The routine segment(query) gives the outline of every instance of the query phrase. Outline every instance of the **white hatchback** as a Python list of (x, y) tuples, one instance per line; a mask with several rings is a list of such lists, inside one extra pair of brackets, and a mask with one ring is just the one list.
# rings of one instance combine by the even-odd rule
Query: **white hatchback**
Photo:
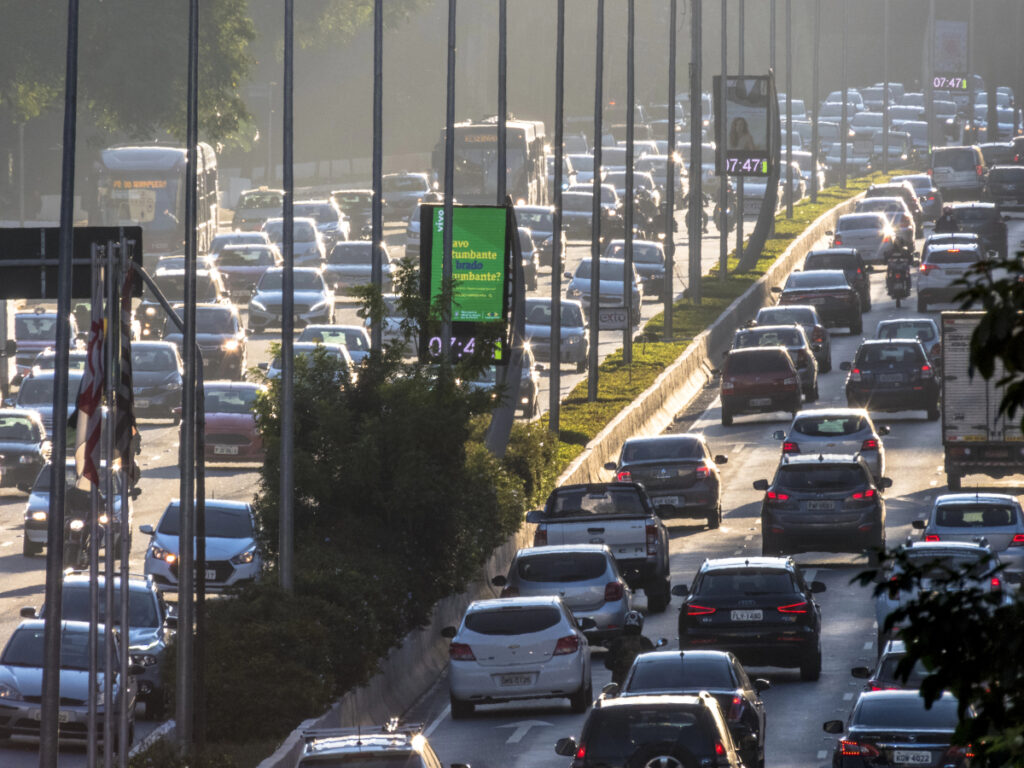
[(477, 704), (539, 698), (568, 698), (574, 713), (584, 713), (592, 702), (591, 662), (588, 642), (583, 632), (596, 626), (591, 618), (578, 622), (559, 596), (534, 596), (475, 601), (468, 608), (459, 627), (445, 627), (441, 635), (451, 640), (449, 648), (449, 673), (451, 712), (453, 719), (469, 717)]

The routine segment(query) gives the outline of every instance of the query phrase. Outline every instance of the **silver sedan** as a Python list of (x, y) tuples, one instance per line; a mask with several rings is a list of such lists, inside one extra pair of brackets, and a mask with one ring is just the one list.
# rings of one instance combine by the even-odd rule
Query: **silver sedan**
[(774, 431), (774, 438), (783, 442), (782, 454), (859, 453), (864, 459), (876, 480), (885, 475), (885, 454), (882, 436), (889, 434), (890, 429), (888, 425), (875, 426), (867, 410), (860, 408), (821, 408), (801, 410), (797, 413), (788, 429)]
[(922, 535), (925, 541), (948, 541), (971, 542), (982, 536), (986, 539), (990, 548), (999, 555), (1000, 560), (1012, 571), (1024, 572), (1024, 514), (1017, 498), (1009, 494), (993, 493), (955, 493), (938, 495), (926, 520), (913, 520), (913, 528), (924, 531)]

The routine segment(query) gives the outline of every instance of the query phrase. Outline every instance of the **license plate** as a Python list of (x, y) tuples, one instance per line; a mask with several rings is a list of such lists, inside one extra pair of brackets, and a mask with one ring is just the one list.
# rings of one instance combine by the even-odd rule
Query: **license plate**
[(831, 511), (834, 507), (834, 501), (810, 500), (806, 501), (806, 507), (808, 510), (819, 511)]
[(134, 402), (135, 407), (142, 409), (150, 408), (150, 401), (147, 399), (135, 399)]
[(759, 609), (756, 610), (732, 610), (730, 613), (730, 617), (732, 621), (763, 621), (763, 611)]
[(503, 687), (521, 687), (530, 685), (532, 682), (532, 675), (526, 674), (508, 674), (499, 676), (499, 684)]
[(900, 382), (903, 380), (903, 376), (900, 374), (880, 374), (878, 378), (880, 382), (891, 383)]
[[(64, 710), (59, 710), (58, 715), (58, 722), (63, 723), (69, 723), (72, 719), (71, 712)], [(41, 709), (33, 709), (30, 713), (30, 718), (35, 721), (41, 721)]]
[(771, 404), (771, 398), (752, 398), (749, 402), (751, 406), (766, 406)]
[(205, 580), (210, 581), (216, 580), (217, 575), (215, 569), (204, 569), (205, 573)]
[(214, 454), (219, 455), (237, 455), (239, 451), (238, 446), (232, 445), (214, 445)]
[(908, 765), (930, 765), (932, 762), (932, 756), (929, 751), (913, 750), (895, 750), (893, 754), (893, 761), (895, 764)]
[(959, 276), (964, 274), (964, 270), (960, 269), (956, 269), (946, 268), (944, 271), (947, 276)]
[(662, 505), (680, 506), (683, 502), (684, 497), (672, 496), (668, 496), (653, 498), (652, 502), (655, 506)]

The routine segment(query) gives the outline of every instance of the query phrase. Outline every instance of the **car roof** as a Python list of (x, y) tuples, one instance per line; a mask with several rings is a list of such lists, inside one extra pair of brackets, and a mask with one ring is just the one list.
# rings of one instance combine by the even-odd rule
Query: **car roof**
[(396, 722), (392, 725), (378, 726), (366, 725), (357, 727), (314, 729), (302, 730), (301, 737), (303, 741), (302, 757), (314, 757), (314, 766), (319, 756), (359, 755), (364, 756), (376, 754), (385, 755), (404, 755), (421, 752), (426, 748), (427, 743), (420, 724), (406, 724), (400, 725)]
[[(664, 443), (674, 441), (689, 440), (702, 442), (706, 441), (703, 433), (693, 432), (686, 432), (684, 433), (675, 433), (649, 436), (628, 438), (623, 444), (636, 445), (654, 443)], [(781, 326), (788, 329), (793, 326)]]
[[(250, 505), (248, 502), (218, 498), (208, 498), (203, 501), (206, 508), (215, 507), (224, 509), (245, 510), (250, 510)], [(180, 506), (180, 500), (177, 498), (173, 498), (169, 501), (168, 506)]]
[(466, 608), (466, 613), (498, 610), (519, 607), (562, 607), (562, 601), (560, 597), (551, 595), (537, 595), (533, 596), (526, 596), (475, 600)]
[(833, 247), (835, 248), (813, 249), (807, 252), (806, 256), (809, 257), (813, 255), (859, 255), (859, 251), (855, 248), (839, 247)]
[[(857, 703), (869, 702), (873, 700), (913, 700), (923, 707), (926, 706), (919, 690), (900, 690), (889, 690), (865, 691), (861, 693)], [(940, 696), (940, 699), (948, 700), (954, 698), (953, 694), (947, 691), (943, 691)]]
[(772, 568), (780, 570), (794, 571), (796, 567), (791, 557), (752, 556), (750, 557), (733, 557), (706, 559), (700, 567), (699, 571), (703, 573), (707, 571), (733, 569), (752, 567), (762, 569), (768, 569)]
[(524, 547), (519, 549), (516, 554), (516, 558), (529, 557), (542, 554), (558, 554), (591, 553), (611, 554), (609, 547), (605, 544), (562, 544), (560, 545), (551, 545)]
[(912, 345), (916, 346), (921, 343), (916, 339), (863, 339), (860, 344), (860, 347), (877, 346), (902, 345)]
[(867, 409), (863, 408), (841, 407), (826, 407), (824, 408), (817, 408), (805, 409), (798, 411), (794, 417), (794, 421), (801, 418), (812, 417), (821, 417), (826, 418), (856, 416), (864, 417), (870, 420), (870, 414)]
[(815, 454), (787, 454), (783, 456), (778, 467), (793, 465), (813, 464), (836, 463), (852, 463), (863, 464), (863, 460), (858, 453), (841, 454), (839, 453), (827, 453), (822, 452)]
[(984, 209), (998, 211), (996, 204), (988, 202), (963, 202), (959, 203), (952, 203), (950, 206), (954, 213), (959, 210), (980, 209)]

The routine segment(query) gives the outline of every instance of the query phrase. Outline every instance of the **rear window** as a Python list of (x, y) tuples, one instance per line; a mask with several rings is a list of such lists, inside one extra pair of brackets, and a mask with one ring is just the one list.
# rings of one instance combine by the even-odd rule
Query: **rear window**
[(989, 181), (995, 181), (1003, 183), (1012, 182), (1020, 183), (1024, 181), (1024, 168), (1002, 167), (990, 169), (988, 177)]
[(809, 254), (806, 258), (804, 266), (804, 270), (839, 269), (853, 269), (857, 267), (857, 257), (852, 254)]
[(980, 259), (980, 254), (978, 250), (974, 249), (951, 249), (947, 250), (939, 250), (929, 252), (926, 257), (926, 262), (932, 264), (955, 264), (974, 263)]
[(734, 341), (734, 348), (742, 348), (772, 346), (798, 347), (803, 346), (803, 342), (795, 328), (791, 330), (779, 331), (760, 331), (753, 330), (737, 332)]
[(812, 270), (810, 271), (792, 273), (787, 280), (785, 287), (787, 289), (845, 288), (850, 287), (843, 272), (835, 272), (824, 270)]
[(607, 571), (607, 560), (603, 554), (594, 552), (582, 553), (561, 553), (539, 554), (521, 557), (517, 561), (517, 575), (523, 580), (537, 582), (576, 582), (593, 580), (601, 577)]
[(601, 515), (613, 515), (617, 514), (642, 515), (646, 512), (638, 492), (632, 488), (609, 488), (602, 490), (591, 490), (583, 489), (561, 490), (556, 493), (554, 501), (548, 511), (548, 516), (553, 518), (578, 516), (582, 514)]
[(656, 438), (634, 443), (628, 443), (624, 446), (622, 460), (624, 462), (666, 459), (703, 459), (704, 453), (700, 443), (696, 439), (688, 438)]
[(790, 594), (798, 591), (790, 572), (777, 570), (767, 571), (759, 571), (751, 569), (744, 569), (740, 571), (709, 571), (704, 574), (695, 589), (695, 593), (704, 596), (751, 596), (771, 594)]
[(230, 248), (222, 251), (218, 258), (218, 265), (224, 267), (246, 267), (273, 266), (275, 262), (273, 253), (270, 249), (264, 248), (240, 249)]
[(764, 324), (793, 324), (810, 325), (817, 322), (814, 312), (808, 309), (796, 309), (774, 308), (772, 309), (763, 309), (758, 313), (757, 322)]
[(811, 464), (806, 465), (784, 465), (780, 467), (774, 483), (775, 487), (798, 491), (826, 491), (854, 488), (866, 484), (865, 474), (859, 465), (851, 464)]
[(866, 214), (864, 215), (844, 215), (840, 217), (838, 224), (838, 231), (849, 231), (867, 229), (881, 229), (884, 225), (884, 221), (878, 214)]
[(962, 226), (981, 225), (996, 221), (1000, 219), (1000, 215), (995, 208), (969, 207), (965, 208), (954, 208), (953, 213), (955, 218)]
[(609, 765), (626, 765), (637, 749), (637, 745), (664, 743), (683, 746), (696, 754), (706, 754), (710, 744), (710, 734), (700, 724), (695, 712), (681, 709), (677, 706), (631, 707), (610, 708), (593, 712), (586, 738), (586, 756), (588, 764), (596, 766)]
[(976, 504), (951, 505), (940, 505), (936, 513), (936, 524), (945, 527), (967, 528), (976, 527), (1004, 527), (1016, 525), (1016, 512), (1013, 507), (1006, 505)]
[[(896, 670), (899, 663), (903, 658), (904, 654), (889, 654), (882, 660), (880, 668), (878, 672), (878, 678), (882, 681), (903, 682), (896, 676)], [(905, 683), (908, 687), (915, 688), (919, 688), (920, 684), (928, 673), (922, 661), (917, 661)]]
[(866, 427), (866, 421), (864, 417), (856, 415), (848, 416), (824, 417), (821, 416), (798, 418), (793, 425), (793, 431), (799, 434), (814, 437), (844, 436), (855, 434)]
[(947, 167), (954, 171), (973, 171), (978, 163), (978, 158), (974, 151), (968, 148), (952, 148), (948, 149), (937, 149), (933, 151), (932, 168)]
[(328, 262), (337, 265), (370, 265), (372, 260), (371, 256), (370, 243), (358, 243), (342, 246), (335, 246), (332, 250), (329, 256)]
[(852, 724), (865, 728), (876, 728), (890, 730), (955, 729), (958, 723), (957, 706), (956, 699), (946, 696), (932, 704), (931, 709), (925, 709), (924, 699), (915, 694), (897, 698), (880, 698), (862, 699), (853, 716)]
[(878, 338), (895, 339), (919, 339), (925, 342), (933, 341), (936, 337), (935, 328), (929, 323), (893, 323), (880, 328), (878, 334)]
[(1016, 150), (1012, 144), (1002, 144), (1000, 145), (990, 145), (981, 147), (982, 155), (987, 165), (992, 165), (1002, 163), (1013, 163), (1016, 155)]
[(684, 654), (680, 654), (671, 658), (660, 658), (656, 661), (644, 662), (641, 658), (629, 680), (628, 691), (661, 691), (691, 689), (719, 689), (736, 687), (728, 660), (720, 658), (699, 658), (695, 659)]
[(904, 343), (891, 345), (879, 344), (873, 344), (862, 347), (857, 353), (857, 365), (868, 367), (882, 365), (912, 366), (923, 362), (921, 349), (917, 346)]
[(783, 370), (792, 367), (787, 354), (782, 350), (767, 349), (741, 354), (729, 354), (725, 363), (726, 374), (731, 376)]
[(529, 607), (502, 608), (491, 610), (469, 612), (465, 618), (465, 628), (479, 634), (500, 636), (536, 633), (557, 625), (562, 619), (561, 611), (555, 606), (533, 606)]

